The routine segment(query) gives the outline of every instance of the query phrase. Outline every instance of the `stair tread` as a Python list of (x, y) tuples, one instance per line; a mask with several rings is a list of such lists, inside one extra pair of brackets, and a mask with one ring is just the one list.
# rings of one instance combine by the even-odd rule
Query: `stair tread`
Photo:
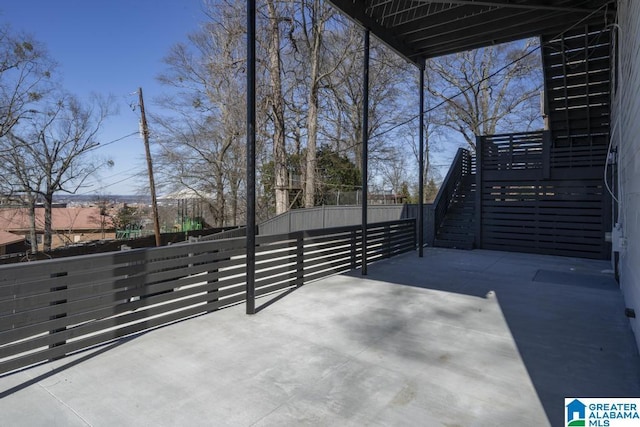
[(450, 199), (447, 212), (436, 232), (434, 242), (434, 246), (441, 247), (463, 249), (473, 249), (475, 241), (475, 228), (476, 184), (476, 178), (475, 174), (462, 176), (454, 194)]

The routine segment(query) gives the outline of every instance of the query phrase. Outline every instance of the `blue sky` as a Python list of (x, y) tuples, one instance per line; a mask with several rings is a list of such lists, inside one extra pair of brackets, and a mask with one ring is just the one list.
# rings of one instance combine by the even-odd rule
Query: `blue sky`
[[(173, 45), (186, 40), (188, 34), (197, 31), (200, 24), (207, 19), (202, 10), (203, 0), (105, 0), (100, 2), (89, 0), (4, 0), (0, 5), (0, 24), (9, 23), (15, 31), (28, 33), (45, 45), (51, 56), (58, 64), (58, 73), (62, 75), (63, 85), (67, 90), (86, 99), (94, 92), (105, 96), (112, 95), (119, 113), (104, 124), (99, 141), (106, 146), (95, 151), (95, 155), (114, 160), (114, 168), (101, 170), (78, 194), (135, 194), (143, 192), (148, 184), (143, 142), (138, 135), (121, 138), (138, 131), (139, 109), (134, 112), (130, 106), (137, 103), (137, 89), (142, 86), (145, 97), (145, 104), (148, 116), (154, 112), (154, 99), (170, 89), (161, 86), (155, 79), (164, 69), (162, 61)], [(432, 164), (442, 167), (443, 176), (459, 144), (451, 144), (448, 150), (432, 153)]]
[[(64, 88), (81, 97), (89, 97), (92, 92), (113, 96), (119, 113), (106, 123), (100, 136), (101, 143), (107, 143), (138, 130), (139, 111), (132, 112), (129, 104), (137, 102), (137, 95), (132, 93), (139, 87), (143, 88), (147, 115), (153, 111), (153, 99), (165, 90), (154, 79), (163, 69), (162, 58), (166, 56), (171, 46), (186, 39), (187, 34), (196, 30), (205, 17), (202, 12), (202, 0), (108, 0), (104, 1), (72, 0), (9, 0), (0, 3), (0, 24), (9, 23), (14, 30), (28, 33), (45, 45), (50, 54), (58, 62), (58, 72), (62, 74)], [(96, 151), (97, 155), (111, 158), (115, 163), (114, 167), (101, 172), (101, 176), (93, 180), (92, 187), (79, 190), (84, 194), (135, 194), (145, 183), (144, 178), (126, 178), (145, 169), (143, 141), (136, 135), (108, 145)]]

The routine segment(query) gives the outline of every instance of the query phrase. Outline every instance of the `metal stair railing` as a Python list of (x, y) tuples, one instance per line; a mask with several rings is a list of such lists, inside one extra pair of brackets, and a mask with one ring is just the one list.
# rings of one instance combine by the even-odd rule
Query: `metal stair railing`
[(460, 187), (463, 177), (472, 174), (472, 157), (469, 151), (463, 148), (459, 148), (448, 172), (443, 182), (433, 203), (434, 209), (434, 227), (435, 225), (434, 236), (437, 230), (442, 224), (458, 188)]

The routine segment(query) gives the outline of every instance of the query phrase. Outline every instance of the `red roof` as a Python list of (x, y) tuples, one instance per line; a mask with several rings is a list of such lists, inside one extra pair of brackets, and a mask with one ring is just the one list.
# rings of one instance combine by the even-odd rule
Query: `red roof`
[(0, 246), (6, 246), (11, 244), (20, 242), (25, 240), (25, 236), (21, 236), (8, 232), (4, 231), (0, 231)]
[[(52, 230), (64, 232), (100, 230), (102, 218), (99, 207), (69, 207), (65, 208), (52, 208)], [(4, 209), (0, 209), (0, 230), (11, 232), (24, 232), (29, 230), (29, 217), (27, 208), (8, 208)], [(36, 208), (36, 230), (44, 230), (44, 208)], [(110, 218), (105, 217), (105, 228), (113, 228)]]

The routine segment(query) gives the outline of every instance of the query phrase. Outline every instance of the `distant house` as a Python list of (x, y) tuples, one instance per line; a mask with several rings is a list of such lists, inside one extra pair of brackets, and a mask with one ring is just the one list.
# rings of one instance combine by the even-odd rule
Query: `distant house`
[(25, 242), (25, 238), (23, 235), (19, 235), (12, 233), (4, 231), (0, 231), (0, 256), (12, 253), (23, 252), (26, 250), (27, 246)]
[[(95, 240), (115, 238), (115, 232), (110, 218), (98, 207), (58, 207), (52, 209), (52, 248), (67, 246), (71, 244)], [(28, 239), (30, 231), (30, 220), (27, 208), (0, 208), (0, 231), (6, 232), (19, 237), (23, 240)], [(38, 243), (38, 249), (42, 251), (42, 246), (44, 231), (44, 208), (36, 208), (36, 235)]]

